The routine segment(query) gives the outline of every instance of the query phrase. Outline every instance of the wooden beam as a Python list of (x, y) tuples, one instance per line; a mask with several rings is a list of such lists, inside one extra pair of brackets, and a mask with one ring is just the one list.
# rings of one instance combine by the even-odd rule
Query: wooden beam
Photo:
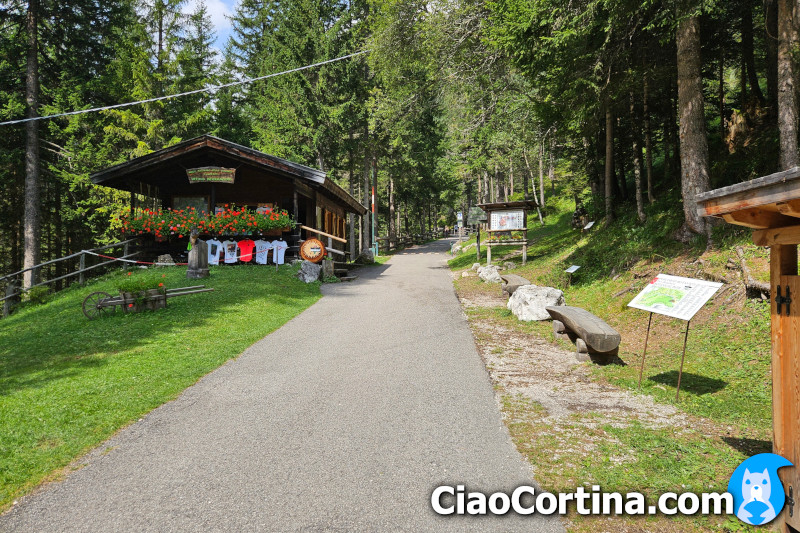
[(800, 225), (758, 230), (753, 232), (753, 241), (755, 245), (762, 246), (791, 245), (800, 243)]
[(800, 199), (796, 199), (789, 201), (775, 204), (779, 212), (785, 215), (795, 217), (800, 217)]
[(799, 196), (797, 179), (800, 179), (800, 166), (763, 177), (707, 192), (697, 195), (697, 208), (700, 215), (705, 216), (723, 215), (745, 209), (792, 200)]
[(723, 214), (723, 218), (728, 222), (732, 224), (740, 225), (756, 229), (762, 229), (789, 226), (796, 222), (794, 218), (772, 211), (756, 208), (751, 209), (745, 209)]

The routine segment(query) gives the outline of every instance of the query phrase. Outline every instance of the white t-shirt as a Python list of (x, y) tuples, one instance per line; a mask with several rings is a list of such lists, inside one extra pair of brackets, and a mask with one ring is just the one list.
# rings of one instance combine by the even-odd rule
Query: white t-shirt
[(279, 265), (284, 263), (284, 259), (285, 251), (288, 247), (288, 245), (285, 241), (281, 240), (276, 240), (272, 242), (273, 256), (274, 263)]
[(267, 241), (260, 240), (256, 240), (255, 243), (256, 246), (255, 251), (255, 262), (258, 264), (267, 264), (268, 252), (272, 247), (271, 243)]
[(208, 265), (218, 265), (219, 263), (220, 256), (223, 251), (223, 243), (215, 239), (212, 239), (205, 242), (208, 244)]
[(224, 250), (225, 255), (224, 262), (228, 264), (232, 263), (236, 263), (237, 259), (237, 241), (227, 240), (222, 243)]

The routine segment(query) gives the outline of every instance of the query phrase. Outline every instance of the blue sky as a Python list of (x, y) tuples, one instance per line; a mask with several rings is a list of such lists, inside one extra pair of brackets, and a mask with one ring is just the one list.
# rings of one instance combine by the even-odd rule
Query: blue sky
[[(216, 32), (217, 40), (215, 44), (216, 48), (222, 51), (231, 31), (230, 21), (225, 17), (233, 14), (235, 4), (239, 0), (205, 0), (206, 5)], [(188, 0), (183, 7), (184, 13), (191, 13), (195, 8), (199, 0)]]

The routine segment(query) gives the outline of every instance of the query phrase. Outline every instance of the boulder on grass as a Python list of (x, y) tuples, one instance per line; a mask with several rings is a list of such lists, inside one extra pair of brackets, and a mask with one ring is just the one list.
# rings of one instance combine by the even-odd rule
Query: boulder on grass
[(481, 280), (485, 282), (496, 283), (502, 283), (502, 280), (498, 272), (498, 267), (494, 265), (483, 267), (478, 268), (477, 272)]
[(296, 275), (299, 279), (306, 283), (311, 283), (319, 280), (322, 269), (320, 265), (313, 263), (309, 261), (303, 261), (300, 269)]
[(520, 276), (513, 274), (507, 274), (500, 276), (503, 281), (502, 291), (506, 293), (510, 296), (521, 286), (530, 285), (531, 283), (530, 281)]
[(550, 313), (545, 309), (549, 306), (558, 306), (565, 305), (565, 301), (563, 293), (561, 290), (551, 287), (531, 285), (524, 285), (517, 288), (509, 299), (507, 307), (519, 320), (526, 321), (535, 321), (548, 320), (551, 318)]
[(481, 267), (480, 263), (476, 263), (478, 262), (474, 263), (473, 264), (471, 268), (472, 271), (476, 271)]

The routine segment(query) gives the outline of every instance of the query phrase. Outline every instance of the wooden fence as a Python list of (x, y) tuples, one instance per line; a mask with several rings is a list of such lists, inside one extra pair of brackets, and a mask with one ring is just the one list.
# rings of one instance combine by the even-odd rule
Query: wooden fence
[[(430, 232), (398, 236), (394, 241), (390, 241), (389, 237), (381, 237), (377, 238), (379, 251), (387, 252), (392, 252), (415, 245), (434, 240), (446, 237), (458, 236), (457, 230), (444, 230), (441, 229)], [(463, 236), (465, 237), (471, 234), (471, 228), (463, 228)]]
[[(106, 267), (116, 263), (116, 259), (105, 259), (95, 254), (117, 248), (123, 252), (119, 259), (128, 259), (139, 254), (139, 251), (131, 252), (131, 247), (139, 238), (134, 238), (87, 250), (83, 250), (67, 256), (49, 261), (0, 277), (0, 287), (5, 286), (5, 294), (0, 300), (3, 304), (3, 316), (7, 316), (23, 294), (36, 287), (42, 287), (57, 283), (56, 290), (62, 286), (64, 280), (77, 277), (78, 283), (84, 284), (89, 275), (98, 275), (103, 272), (102, 267)], [(23, 274), (29, 271), (34, 271), (37, 277), (47, 273), (51, 274), (58, 271), (55, 267), (60, 263), (65, 263), (68, 269), (71, 264), (74, 270), (39, 282), (26, 289), (22, 288), (21, 278)], [(91, 264), (95, 257), (98, 262)]]

